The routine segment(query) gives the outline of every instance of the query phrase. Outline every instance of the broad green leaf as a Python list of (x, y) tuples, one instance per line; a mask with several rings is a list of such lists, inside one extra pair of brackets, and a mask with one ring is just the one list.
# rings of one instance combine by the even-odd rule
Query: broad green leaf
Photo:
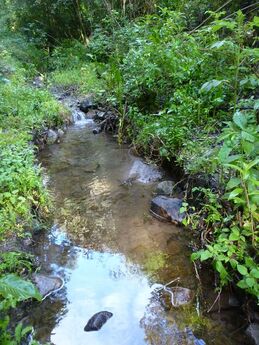
[(233, 119), (234, 123), (240, 128), (244, 130), (247, 125), (247, 121), (246, 117), (242, 112), (238, 111), (233, 115)]
[(210, 91), (211, 90), (216, 88), (224, 82), (226, 81), (224, 80), (216, 80), (214, 79), (205, 83), (201, 86), (200, 92), (205, 92), (205, 93)]
[(247, 287), (247, 285), (244, 279), (240, 281), (237, 283), (237, 286), (243, 289), (246, 289)]
[(22, 301), (30, 298), (34, 298), (40, 301), (42, 297), (41, 296), (38, 290), (31, 281), (27, 281), (14, 274), (9, 274), (0, 278), (0, 295), (1, 295), (5, 298), (9, 297), (7, 296), (11, 296), (17, 301)]
[(259, 279), (259, 269), (258, 268), (254, 268), (251, 270), (251, 274), (254, 278)]
[(222, 280), (226, 280), (225, 279), (227, 276), (228, 275), (226, 270), (223, 265), (221, 261), (216, 261), (215, 267), (216, 269), (219, 273)]
[(236, 23), (231, 21), (223, 20), (219, 20), (215, 22), (212, 26), (212, 30), (215, 32), (223, 28), (227, 28), (231, 30), (232, 30), (236, 27)]
[(227, 163), (231, 163), (238, 160), (242, 157), (242, 154), (234, 154), (236, 155), (231, 155), (227, 157), (226, 156), (225, 162)]
[(227, 184), (226, 188), (227, 190), (232, 189), (236, 187), (241, 184), (241, 179), (239, 178), (231, 178)]
[(236, 233), (231, 233), (229, 237), (230, 242), (231, 241), (235, 241), (239, 240), (240, 235)]
[(232, 150), (232, 148), (227, 146), (227, 145), (224, 144), (221, 148), (218, 154), (219, 159), (221, 163), (227, 162), (226, 161), (227, 157), (228, 157)]
[(206, 250), (202, 251), (200, 253), (200, 260), (203, 261), (207, 260), (208, 259), (213, 257), (213, 255), (210, 251)]
[(228, 199), (232, 199), (234, 198), (241, 193), (243, 193), (243, 189), (241, 188), (236, 188), (228, 195)]
[(200, 258), (200, 252), (195, 252), (191, 254), (191, 260), (194, 261)]
[(254, 26), (259, 27), (259, 17), (257, 16), (256, 15), (253, 19), (252, 23), (250, 23)]
[(238, 272), (243, 275), (247, 275), (248, 273), (247, 268), (245, 266), (238, 264), (237, 267)]
[(249, 155), (254, 151), (255, 147), (256, 146), (252, 143), (247, 141), (243, 141), (242, 143), (242, 147), (244, 151), (247, 155)]
[(247, 277), (249, 278), (245, 278), (247, 279), (245, 280), (247, 285), (250, 287), (254, 287), (252, 286), (256, 285), (256, 280), (253, 278), (251, 277)]
[(224, 46), (234, 46), (233, 42), (225, 40), (221, 40), (223, 41), (218, 41), (214, 43), (210, 46), (211, 49), (215, 49), (214, 48), (218, 49)]
[(241, 135), (243, 139), (248, 141), (252, 143), (254, 143), (255, 139), (255, 137), (251, 134), (246, 131), (242, 131), (241, 134)]

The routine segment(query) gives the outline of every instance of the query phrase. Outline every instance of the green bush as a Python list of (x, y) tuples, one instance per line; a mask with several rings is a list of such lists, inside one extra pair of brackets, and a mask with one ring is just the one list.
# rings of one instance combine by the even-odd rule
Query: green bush
[(43, 187), (40, 171), (40, 167), (35, 166), (35, 162), (33, 146), (28, 144), (29, 136), (25, 133), (12, 130), (0, 133), (0, 149), (1, 147), (0, 159), (0, 239), (15, 231), (21, 232), (25, 226), (31, 225), (33, 219), (41, 207), (47, 207), (47, 194)]

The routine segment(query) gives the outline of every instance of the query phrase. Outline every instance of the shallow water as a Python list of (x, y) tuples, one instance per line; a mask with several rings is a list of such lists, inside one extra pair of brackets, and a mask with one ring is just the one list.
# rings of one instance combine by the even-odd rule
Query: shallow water
[[(35, 251), (42, 263), (41, 271), (49, 274), (61, 276), (65, 282), (64, 288), (41, 303), (30, 306), (29, 322), (34, 325), (37, 339), (50, 342), (56, 345), (137, 345), (148, 344), (157, 345), (192, 344), (185, 331), (186, 326), (192, 329), (198, 338), (203, 338), (207, 344), (246, 344), (246, 340), (239, 331), (229, 338), (229, 333), (239, 326), (237, 321), (219, 318), (211, 319), (202, 328), (192, 324), (193, 318), (197, 317), (197, 299), (186, 309), (170, 309), (165, 294), (158, 290), (159, 286), (179, 277), (179, 286), (190, 288), (196, 293), (197, 283), (191, 262), (183, 229), (168, 223), (162, 223), (151, 217), (148, 210), (155, 184), (153, 180), (160, 176), (160, 172), (154, 168), (150, 169), (137, 158), (130, 155), (127, 147), (120, 147), (112, 137), (104, 134), (92, 135), (92, 129), (94, 125), (91, 119), (84, 121), (80, 118), (78, 123), (70, 128), (60, 144), (48, 147), (39, 156), (45, 171), (45, 180), (54, 198), (54, 223), (50, 233), (37, 235)], [(91, 316), (102, 310), (113, 312), (113, 317), (97, 332), (84, 332), (84, 327)]]

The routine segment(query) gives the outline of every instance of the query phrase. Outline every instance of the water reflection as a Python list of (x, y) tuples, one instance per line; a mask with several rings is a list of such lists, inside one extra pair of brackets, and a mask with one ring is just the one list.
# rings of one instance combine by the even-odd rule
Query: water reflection
[[(113, 344), (145, 344), (143, 329), (140, 328), (139, 321), (144, 313), (151, 291), (148, 281), (142, 273), (136, 272), (136, 268), (127, 263), (125, 258), (118, 254), (101, 253), (92, 251), (88, 253), (81, 252), (77, 259), (77, 263), (67, 284), (67, 296), (68, 302), (66, 315), (54, 329), (52, 333), (51, 340), (56, 344), (90, 344), (94, 345), (105, 344), (109, 345)], [(104, 310), (112, 312), (114, 316), (103, 327), (99, 332), (88, 333), (84, 332), (84, 327), (90, 317), (97, 312)]]

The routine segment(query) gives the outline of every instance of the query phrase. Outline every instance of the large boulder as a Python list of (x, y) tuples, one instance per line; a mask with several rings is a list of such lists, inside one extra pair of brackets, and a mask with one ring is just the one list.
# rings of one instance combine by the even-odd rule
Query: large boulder
[(152, 215), (153, 215), (160, 220), (173, 222), (174, 223), (182, 222), (185, 216), (184, 213), (180, 213), (180, 209), (182, 206), (182, 200), (177, 198), (171, 198), (166, 196), (160, 195), (159, 195), (152, 199), (150, 211)]
[(33, 275), (32, 279), (39, 291), (43, 298), (44, 299), (52, 293), (56, 292), (57, 291), (63, 287), (63, 280), (59, 277), (52, 277), (42, 274), (37, 273)]

